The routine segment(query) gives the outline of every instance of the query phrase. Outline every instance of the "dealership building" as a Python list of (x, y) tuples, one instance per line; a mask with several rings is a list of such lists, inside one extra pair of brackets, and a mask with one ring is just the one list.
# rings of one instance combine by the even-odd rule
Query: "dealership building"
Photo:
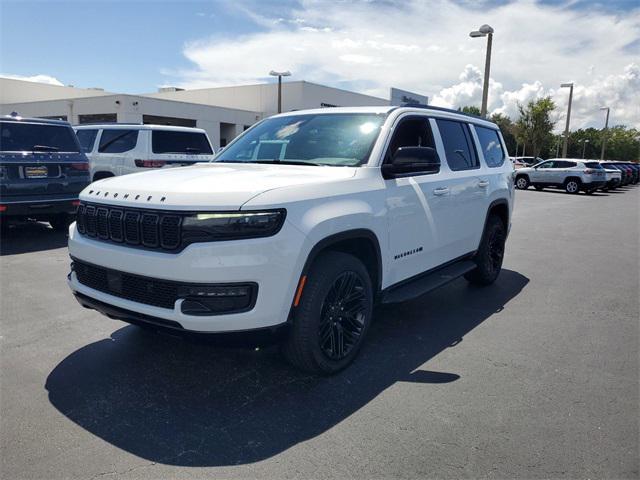
[[(0, 115), (7, 115), (15, 112), (20, 116), (64, 119), (73, 124), (106, 123), (126, 123), (176, 125), (203, 128), (207, 132), (215, 148), (224, 146), (236, 136), (254, 123), (277, 112), (278, 85), (273, 83), (188, 90), (170, 87), (161, 89), (154, 93), (135, 95), (107, 92), (99, 88), (78, 88), (71, 86), (59, 86), (5, 78), (0, 78)], [(290, 111), (313, 108), (326, 108), (338, 106), (376, 106), (409, 100), (413, 103), (427, 103), (427, 98), (410, 92), (392, 89), (390, 99), (385, 99), (303, 81), (294, 81), (282, 83), (282, 111)]]

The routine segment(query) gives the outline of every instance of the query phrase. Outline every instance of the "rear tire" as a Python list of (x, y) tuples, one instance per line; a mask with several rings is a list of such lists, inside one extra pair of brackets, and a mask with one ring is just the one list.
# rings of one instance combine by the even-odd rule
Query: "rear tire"
[(55, 217), (49, 219), (49, 222), (55, 232), (67, 232), (70, 224), (71, 224), (72, 220), (71, 216), (67, 214), (60, 214)]
[(506, 239), (506, 229), (501, 219), (496, 215), (490, 215), (487, 222), (478, 251), (473, 259), (478, 267), (464, 275), (470, 283), (478, 285), (490, 285), (496, 280), (501, 270), (504, 255), (504, 251)]
[(525, 190), (529, 187), (530, 183), (527, 177), (523, 175), (516, 178), (516, 186), (518, 189)]
[(319, 256), (314, 262), (308, 274), (300, 302), (294, 309), (293, 321), (287, 336), (281, 346), (282, 353), (290, 363), (301, 370), (316, 374), (330, 375), (338, 372), (348, 366), (355, 358), (370, 326), (373, 306), (373, 286), (367, 270), (360, 260), (349, 254), (329, 251)]
[(580, 183), (578, 180), (574, 179), (569, 179), (565, 182), (564, 189), (565, 187), (565, 192), (571, 194), (575, 194), (579, 193), (580, 189)]

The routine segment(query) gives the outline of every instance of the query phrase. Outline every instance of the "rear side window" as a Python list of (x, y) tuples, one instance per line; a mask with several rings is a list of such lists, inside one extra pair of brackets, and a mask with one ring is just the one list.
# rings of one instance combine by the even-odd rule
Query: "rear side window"
[(447, 162), (451, 170), (456, 171), (479, 168), (479, 163), (471, 137), (468, 125), (455, 121), (437, 119), (436, 121), (442, 138), (444, 146)]
[(99, 150), (97, 151), (104, 153), (122, 153), (134, 149), (137, 143), (138, 134), (138, 130), (110, 129), (105, 129), (102, 133), (100, 141)]
[(75, 131), (81, 147), (84, 152), (92, 152), (98, 130), (96, 129), (83, 129)]
[(600, 164), (597, 162), (585, 162), (585, 167), (593, 169), (600, 169), (602, 168)]
[(495, 130), (476, 126), (475, 129), (478, 136), (485, 160), (488, 167), (498, 167), (504, 164), (505, 156), (499, 136), (498, 132)]
[(154, 130), (152, 133), (152, 152), (160, 154), (164, 153), (193, 154), (213, 154), (212, 149), (205, 134), (198, 132), (170, 131)]
[(62, 125), (53, 125), (13, 122), (0, 122), (0, 151), (8, 152), (25, 151), (66, 152), (79, 152), (79, 147), (73, 131), (70, 127)]

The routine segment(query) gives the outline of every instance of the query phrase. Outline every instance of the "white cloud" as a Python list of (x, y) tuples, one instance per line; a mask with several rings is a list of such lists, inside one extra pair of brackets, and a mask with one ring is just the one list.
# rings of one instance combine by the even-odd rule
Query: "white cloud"
[(319, 0), (304, 0), (284, 19), (281, 12), (275, 12), (272, 18), (259, 15), (247, 5), (239, 6), (263, 31), (235, 38), (213, 37), (185, 44), (184, 55), (196, 65), (193, 69), (173, 72), (171, 83), (188, 88), (194, 88), (264, 81), (271, 68), (291, 69), (295, 79), (304, 79), (321, 83), (366, 86), (362, 92), (388, 98), (389, 87), (393, 86), (428, 95), (438, 104), (455, 107), (480, 103), (482, 74), (486, 41), (469, 38), (468, 32), (484, 22), (495, 28), (489, 109), (515, 116), (517, 103), (550, 94), (558, 104), (558, 119), (566, 103), (567, 89), (559, 89), (560, 82), (575, 81), (572, 127), (602, 124), (599, 106), (605, 104), (612, 107), (611, 123), (640, 124), (640, 76), (638, 62), (640, 46), (640, 9), (631, 9), (620, 16), (597, 9), (573, 9), (569, 4), (557, 6), (544, 5), (528, 0), (497, 5), (456, 2), (452, 0), (410, 1), (397, 4), (390, 2), (331, 2)]
[(31, 76), (26, 76), (7, 74), (0, 74), (0, 77), (5, 78), (27, 81), (46, 84), (59, 86), (63, 86), (63, 83), (58, 80), (57, 78), (47, 75), (40, 74)]

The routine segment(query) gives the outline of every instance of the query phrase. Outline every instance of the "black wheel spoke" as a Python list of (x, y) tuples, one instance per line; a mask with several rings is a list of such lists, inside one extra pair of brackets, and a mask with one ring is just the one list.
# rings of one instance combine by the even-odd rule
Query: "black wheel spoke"
[(365, 326), (364, 317), (367, 307), (367, 296), (362, 278), (353, 271), (345, 271), (337, 277), (329, 289), (321, 309), (321, 315), (318, 333), (318, 338), (321, 349), (330, 359), (339, 360), (345, 358), (359, 342)]

